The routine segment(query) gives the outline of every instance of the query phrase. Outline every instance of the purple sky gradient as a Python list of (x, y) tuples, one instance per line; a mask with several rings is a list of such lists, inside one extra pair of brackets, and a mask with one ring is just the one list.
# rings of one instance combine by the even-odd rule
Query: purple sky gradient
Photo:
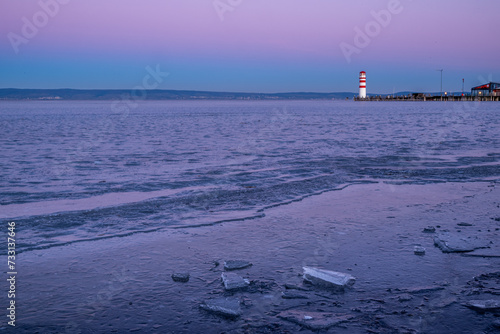
[[(349, 63), (340, 48), (341, 42), (354, 45), (355, 27), (365, 30), (366, 24), (375, 21), (370, 12), (384, 10), (395, 0), (365, 0), (343, 1), (309, 0), (242, 0), (220, 18), (212, 0), (67, 0), (37, 33), (20, 44), (16, 53), (9, 39), (9, 32), (22, 37), (23, 16), (33, 23), (33, 16), (43, 10), (40, 1), (24, 1), (6, 0), (0, 6), (0, 51), (3, 59), (0, 65), (0, 88), (113, 88), (130, 89), (140, 84), (148, 66), (159, 67), (171, 75), (157, 87), (163, 89), (182, 89), (224, 91), (278, 92), (291, 91), (357, 91), (359, 70), (367, 71), (368, 93), (379, 93), (408, 90), (440, 91), (440, 74), (435, 69), (444, 69), (444, 90), (460, 91), (462, 78), (466, 79), (466, 89), (488, 80), (500, 81), (500, 43), (496, 42), (500, 4), (499, 0), (399, 0), (401, 12), (392, 16), (389, 23), (371, 38), (368, 46), (360, 48)], [(41, 0), (49, 4), (59, 0)], [(232, 0), (215, 0), (230, 4)]]

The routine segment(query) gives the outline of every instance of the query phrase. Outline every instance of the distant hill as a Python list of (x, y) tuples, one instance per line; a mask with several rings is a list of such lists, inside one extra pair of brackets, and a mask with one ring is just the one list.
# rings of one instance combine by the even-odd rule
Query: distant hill
[(130, 90), (90, 90), (68, 89), (0, 89), (0, 100), (110, 100), (131, 99), (133, 94), (137, 95), (140, 100), (326, 100), (351, 98), (357, 94), (347, 92), (327, 93), (301, 92), (279, 93), (246, 93), (224, 92), (193, 91), (179, 90), (155, 90), (139, 91), (134, 93)]

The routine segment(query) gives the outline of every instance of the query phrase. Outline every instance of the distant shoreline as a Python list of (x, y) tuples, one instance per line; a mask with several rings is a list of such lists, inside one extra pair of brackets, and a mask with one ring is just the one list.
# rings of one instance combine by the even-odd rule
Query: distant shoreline
[(193, 91), (185, 90), (129, 90), (121, 89), (101, 90), (87, 89), (83, 90), (77, 89), (0, 89), (0, 100), (48, 100), (52, 101), (65, 100), (272, 100), (314, 100), (351, 99), (357, 94), (349, 92), (322, 93), (308, 92), (272, 93), (250, 93), (228, 92)]
[[(124, 102), (131, 101), (244, 101), (283, 101), (302, 100), (309, 101), (313, 100), (320, 101), (343, 100), (370, 101), (465, 101), (478, 100), (478, 97), (467, 95), (462, 97), (462, 93), (450, 93), (449, 95), (440, 97), (440, 93), (424, 93), (400, 92), (393, 94), (369, 94), (366, 99), (359, 99), (357, 94), (352, 92), (333, 92), (329, 93), (307, 92), (261, 93), (229, 92), (196, 91), (186, 90), (161, 90), (91, 89), (25, 89), (5, 88), (0, 90), (0, 101), (120, 101)], [(481, 101), (489, 101), (489, 98), (481, 97)], [(499, 101), (500, 97), (496, 97), (490, 100)]]
[[(261, 100), (265, 101), (284, 100), (350, 100), (357, 99), (358, 94), (351, 92), (333, 92), (329, 93), (307, 92), (261, 93), (231, 92), (220, 92), (185, 90), (138, 90), (116, 89), (26, 89), (4, 88), (0, 90), (0, 101), (62, 101), (66, 100), (75, 101), (93, 101), (140, 100), (190, 100), (194, 101), (201, 100), (236, 100), (240, 101), (251, 100)], [(369, 94), (368, 100), (379, 100), (389, 98), (396, 99), (410, 96), (415, 93), (405, 91), (392, 94)], [(425, 93), (425, 95), (439, 95), (439, 93)], [(449, 94), (458, 96), (462, 93), (453, 93)]]

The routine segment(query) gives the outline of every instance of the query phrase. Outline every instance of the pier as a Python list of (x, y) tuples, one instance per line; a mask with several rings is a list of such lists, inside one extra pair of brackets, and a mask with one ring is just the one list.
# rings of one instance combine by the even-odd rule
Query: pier
[(382, 96), (384, 95), (369, 96), (365, 98), (354, 97), (354, 101), (465, 101), (500, 101), (500, 95), (469, 95), (471, 94), (463, 95), (442, 95), (444, 96), (436, 95), (417, 94), (413, 94), (397, 96), (395, 95)]
[(462, 80), (462, 93), (455, 93), (448, 94), (448, 92), (443, 92), (441, 82), (441, 91), (438, 96), (436, 93), (432, 94), (420, 93), (410, 93), (403, 95), (402, 93), (389, 95), (367, 95), (366, 86), (366, 72), (362, 71), (360, 74), (360, 89), (359, 96), (355, 96), (352, 98), (356, 101), (465, 101), (500, 101), (500, 83), (494, 82), (489, 82), (482, 85), (471, 88), (470, 94), (464, 92), (464, 80)]

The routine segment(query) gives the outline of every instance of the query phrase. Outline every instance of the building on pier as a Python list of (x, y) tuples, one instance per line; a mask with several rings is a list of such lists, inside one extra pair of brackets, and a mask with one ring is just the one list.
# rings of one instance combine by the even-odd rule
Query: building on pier
[(500, 96), (500, 83), (490, 82), (488, 83), (474, 87), (471, 90), (471, 95), (474, 96)]

